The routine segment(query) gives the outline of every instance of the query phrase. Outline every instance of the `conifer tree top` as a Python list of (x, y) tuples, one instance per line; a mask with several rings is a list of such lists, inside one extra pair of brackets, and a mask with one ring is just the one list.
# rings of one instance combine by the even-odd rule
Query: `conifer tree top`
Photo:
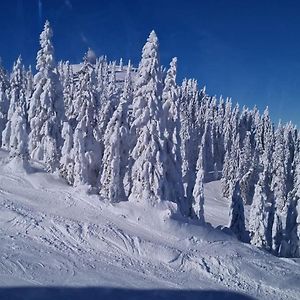
[(40, 44), (41, 48), (38, 52), (37, 55), (37, 61), (36, 68), (38, 71), (49, 70), (53, 69), (55, 64), (54, 57), (54, 49), (52, 44), (52, 40), (53, 33), (49, 22), (48, 19), (45, 23), (44, 28), (41, 34), (40, 35)]

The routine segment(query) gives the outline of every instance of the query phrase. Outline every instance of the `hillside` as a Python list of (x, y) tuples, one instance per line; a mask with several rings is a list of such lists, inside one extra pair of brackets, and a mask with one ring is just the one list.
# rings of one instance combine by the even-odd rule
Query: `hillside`
[[(155, 208), (139, 203), (124, 202), (113, 205), (101, 200), (95, 195), (87, 195), (83, 189), (70, 187), (58, 175), (45, 173), (40, 162), (25, 166), (17, 159), (9, 161), (6, 152), (1, 150), (0, 173), (0, 286), (0, 298), (5, 300), (4, 295), (14, 295), (15, 299), (31, 299), (26, 292), (19, 293), (18, 290), (3, 288), (20, 286), (31, 287), (29, 291), (33, 292), (32, 300), (42, 296), (32, 287), (81, 287), (143, 289), (175, 289), (169, 295), (166, 290), (160, 294), (167, 298), (175, 298), (177, 289), (212, 291), (207, 293), (213, 298), (230, 295), (220, 291), (232, 291), (246, 294), (259, 299), (299, 299), (300, 293), (299, 281), (300, 276), (299, 259), (280, 259), (262, 251), (253, 246), (239, 242), (233, 237), (213, 228), (219, 224), (226, 224), (227, 213), (225, 200), (221, 198), (219, 183), (215, 182), (205, 185), (205, 218), (214, 225), (201, 226), (186, 223), (180, 216), (169, 219), (170, 211), (174, 210), (174, 204), (168, 203)], [(108, 289), (105, 293), (111, 292), (117, 298), (133, 293), (132, 289), (121, 292)], [(198, 294), (186, 294), (186, 297), (193, 299)], [(47, 299), (52, 295), (50, 291), (44, 295)], [(220, 292), (214, 294), (213, 289)], [(84, 295), (77, 292), (78, 297)], [(141, 292), (137, 291), (136, 296)]]

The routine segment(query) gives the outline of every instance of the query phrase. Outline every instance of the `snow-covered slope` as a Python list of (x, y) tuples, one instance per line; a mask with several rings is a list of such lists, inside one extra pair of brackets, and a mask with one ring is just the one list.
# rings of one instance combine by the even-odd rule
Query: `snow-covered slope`
[[(18, 160), (8, 161), (6, 152), (0, 151), (0, 298), (28, 299), (28, 294), (22, 290), (6, 288), (20, 286), (31, 287), (29, 291), (34, 291), (31, 299), (46, 299), (51, 293), (33, 287), (78, 287), (144, 289), (168, 289), (154, 294), (144, 294), (140, 291), (124, 290), (112, 290), (110, 299), (133, 294), (138, 298), (167, 298), (195, 299), (201, 295), (207, 299), (218, 299), (222, 296), (234, 299), (233, 294), (212, 291), (232, 291), (246, 294), (258, 299), (300, 299), (300, 274), (299, 261), (290, 259), (280, 259), (249, 245), (238, 242), (235, 238), (209, 226), (205, 227), (168, 218), (173, 208), (169, 203), (155, 209), (132, 203), (121, 203), (114, 206), (99, 200), (97, 195), (86, 195), (83, 189), (76, 189), (67, 185), (57, 176), (43, 172), (41, 165), (23, 166)], [(228, 209), (226, 204), (219, 196), (219, 182), (206, 184), (205, 216), (214, 226), (227, 224)], [(175, 293), (169, 289), (204, 290), (193, 294)], [(60, 291), (53, 299), (67, 299)], [(75, 295), (83, 298), (78, 289)], [(101, 293), (109, 293), (103, 289)]]

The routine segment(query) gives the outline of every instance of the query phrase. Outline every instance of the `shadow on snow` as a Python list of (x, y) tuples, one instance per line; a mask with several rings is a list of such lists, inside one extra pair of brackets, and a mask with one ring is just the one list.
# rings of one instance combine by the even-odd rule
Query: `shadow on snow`
[(201, 290), (193, 290), (143, 289), (112, 288), (104, 287), (43, 287), (9, 287), (7, 288), (0, 288), (0, 299), (3, 300), (80, 300), (104, 299), (115, 300), (121, 300), (125, 299), (136, 300), (140, 299), (145, 300), (155, 299), (156, 300), (194, 300), (198, 299), (209, 300), (249, 300), (254, 298), (241, 294), (229, 291)]

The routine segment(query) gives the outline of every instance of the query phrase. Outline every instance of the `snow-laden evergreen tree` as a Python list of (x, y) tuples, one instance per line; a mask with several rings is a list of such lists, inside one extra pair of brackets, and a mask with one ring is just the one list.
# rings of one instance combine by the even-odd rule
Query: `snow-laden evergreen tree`
[[(294, 178), (295, 156), (297, 149), (297, 131), (296, 126), (295, 126), (290, 122), (284, 126), (284, 138), (285, 160), (284, 164), (286, 173), (286, 182), (287, 196), (293, 190)], [(287, 205), (289, 205), (289, 203), (287, 200)]]
[(273, 154), (273, 169), (272, 188), (274, 195), (276, 204), (276, 208), (280, 214), (287, 210), (286, 204), (287, 191), (286, 180), (285, 157), (285, 153), (286, 153), (285, 149), (284, 130), (283, 126), (280, 123), (275, 133), (275, 148)]
[(167, 184), (165, 162), (166, 156), (162, 143), (162, 137), (163, 133), (162, 126), (162, 77), (158, 54), (158, 38), (153, 30), (143, 48), (142, 56), (137, 75), (133, 103), (133, 122), (131, 128), (131, 132), (135, 135), (136, 139), (135, 145), (131, 153), (131, 157), (133, 160), (131, 175), (132, 181), (132, 189), (128, 200), (135, 201), (145, 201), (154, 205), (163, 200), (172, 200), (167, 198), (169, 186)]
[(180, 139), (179, 134), (180, 127), (179, 116), (179, 93), (178, 88), (176, 83), (177, 69), (177, 58), (173, 58), (171, 62), (164, 81), (164, 86), (162, 94), (163, 108), (163, 118), (162, 120), (164, 129), (164, 133), (166, 141), (168, 147), (172, 153), (177, 164), (181, 164), (181, 159), (179, 139)]
[(107, 59), (106, 57), (100, 57), (100, 58), (96, 60), (95, 68), (96, 80), (96, 89), (99, 95), (99, 100), (101, 107), (105, 102), (106, 104), (107, 93), (106, 91), (108, 87), (109, 81), (109, 68), (108, 64)]
[(200, 149), (197, 164), (197, 172), (195, 184), (193, 191), (193, 195), (192, 210), (191, 217), (194, 218), (198, 219), (202, 224), (205, 223), (204, 212), (204, 183), (203, 185), (204, 177), (204, 172), (202, 168), (202, 164), (203, 159), (202, 154), (202, 149)]
[[(239, 104), (237, 103), (234, 107), (232, 111), (230, 120), (231, 128), (231, 146), (233, 143), (237, 143), (239, 146), (240, 149), (240, 143), (241, 139), (239, 129), (240, 113)], [(238, 140), (235, 140), (237, 137), (238, 134)]]
[(245, 137), (243, 141), (243, 146), (240, 153), (239, 168), (240, 183), (241, 189), (241, 193), (243, 200), (245, 204), (251, 204), (254, 192), (255, 178), (255, 162), (253, 154), (253, 151), (251, 143), (251, 134), (248, 130), (245, 134)]
[(123, 91), (119, 105), (113, 114), (107, 126), (104, 137), (104, 152), (102, 162), (102, 173), (100, 179), (100, 193), (103, 198), (107, 199), (111, 202), (118, 202), (127, 200), (128, 192), (128, 188), (130, 191), (131, 182), (128, 182), (128, 172), (130, 143), (131, 139), (129, 130), (130, 124), (128, 107), (132, 104), (132, 91), (131, 68), (130, 62), (128, 65)]
[[(196, 167), (198, 156), (198, 149), (201, 139), (199, 111), (201, 112), (199, 91), (198, 90), (197, 81), (191, 79), (187, 80), (184, 80), (181, 87), (180, 108), (180, 121), (181, 127), (180, 131), (181, 145), (182, 169), (182, 174), (185, 196), (188, 200), (193, 198), (192, 193), (196, 178)], [(202, 101), (205, 97), (205, 90), (200, 92)]]
[[(70, 119), (75, 119), (75, 124), (79, 123), (85, 113), (86, 112), (82, 109), (86, 104), (86, 99), (88, 98), (92, 99), (95, 111), (98, 106), (98, 102), (96, 90), (96, 76), (94, 67), (92, 66), (87, 58), (87, 53), (84, 54), (82, 66), (76, 75), (76, 80), (74, 84), (74, 96), (73, 112), (70, 117)], [(70, 70), (71, 74), (70, 75), (71, 77), (72, 71)]]
[(231, 142), (230, 151), (226, 151), (224, 163), (222, 173), (222, 181), (221, 179), (222, 186), (222, 190), (223, 196), (229, 198), (230, 196), (231, 189), (235, 182), (240, 180), (239, 166), (240, 156), (239, 134), (237, 134), (233, 137), (233, 141)]
[(275, 207), (275, 211), (272, 229), (272, 250), (275, 255), (280, 255), (281, 253), (281, 247), (283, 240), (283, 228), (282, 219), (281, 215)]
[(2, 66), (1, 63), (1, 59), (0, 61), (0, 145), (2, 145), (2, 132), (5, 128), (7, 120), (7, 116), (9, 107), (9, 95), (8, 97), (9, 91), (9, 83), (6, 72)]
[(284, 128), (280, 123), (275, 133), (275, 146), (272, 159), (273, 167), (271, 187), (274, 195), (274, 217), (272, 233), (272, 239), (273, 243), (272, 247), (274, 254), (280, 254), (279, 251), (281, 251), (281, 245), (283, 241), (287, 214), (287, 191), (286, 180), (285, 157), (286, 151), (285, 151)]
[(34, 78), (32, 72), (31, 66), (29, 66), (28, 70), (26, 72), (26, 85), (25, 83), (26, 89), (26, 113), (28, 116), (28, 113), (30, 105), (30, 100), (32, 96), (32, 94), (34, 90)]
[(256, 121), (257, 123), (255, 138), (256, 150), (260, 159), (261, 164), (268, 163), (273, 152), (274, 142), (274, 128), (269, 115), (269, 111), (268, 106), (264, 111), (263, 115)]
[(20, 56), (14, 64), (10, 82), (11, 89), (10, 96), (10, 104), (8, 112), (8, 120), (5, 128), (2, 134), (2, 144), (3, 148), (9, 150), (11, 156), (19, 156), (26, 159), (28, 158), (28, 132), (26, 102), (26, 86), (25, 79), (26, 75), (23, 67), (21, 58)]
[(267, 197), (265, 172), (262, 172), (259, 177), (259, 181), (255, 186), (255, 190), (253, 200), (250, 211), (249, 223), (250, 239), (251, 244), (264, 249), (268, 249), (267, 233), (268, 227)]
[(290, 208), (288, 217), (287, 222), (287, 229), (289, 234), (288, 237), (289, 248), (287, 254), (292, 257), (300, 257), (300, 139), (299, 136), (297, 141), (295, 149), (294, 172), (294, 180), (293, 178), (294, 187), (290, 195), (291, 200), (290, 203)]
[(224, 141), (224, 155), (226, 155), (225, 153), (227, 153), (229, 154), (231, 149), (232, 137), (231, 123), (232, 105), (231, 99), (229, 99), (227, 98), (225, 103), (224, 122), (223, 131)]
[(120, 101), (120, 91), (116, 81), (116, 62), (111, 63), (110, 62), (108, 66), (105, 60), (100, 67), (103, 74), (98, 74), (98, 84), (97, 86), (99, 98), (99, 107), (97, 117), (98, 128), (99, 134), (98, 140), (99, 144), (99, 157), (101, 161), (104, 154), (104, 136), (109, 122)]
[(62, 83), (65, 113), (68, 120), (74, 119), (76, 116), (75, 108), (74, 93), (75, 86), (74, 85), (74, 77), (72, 65), (71, 66), (68, 60), (65, 64), (62, 64), (62, 67), (60, 77)]
[(90, 70), (86, 61), (79, 75), (78, 84), (77, 84), (75, 93), (77, 109), (78, 109), (76, 119), (77, 125), (74, 131), (73, 140), (73, 150), (72, 152), (74, 164), (74, 168), (73, 181), (75, 186), (84, 184), (96, 187), (98, 183), (98, 177), (100, 168), (101, 160), (99, 156), (100, 151), (99, 138), (99, 130), (97, 122), (97, 100), (94, 82), (94, 72)]
[(221, 172), (223, 167), (224, 159), (224, 143), (223, 130), (224, 112), (225, 114), (224, 108), (225, 108), (223, 99), (221, 97), (218, 104), (219, 105), (215, 108), (214, 113), (212, 125), (212, 145), (213, 167), (213, 175), (212, 179), (217, 180), (221, 179)]
[(73, 142), (73, 131), (70, 124), (68, 122), (64, 122), (62, 130), (62, 137), (64, 141), (64, 143), (61, 151), (60, 168), (60, 172), (62, 176), (66, 179), (69, 184), (73, 184), (74, 182), (74, 169)]
[(115, 110), (119, 103), (119, 91), (116, 82), (116, 62), (112, 62), (114, 63), (109, 64), (108, 68), (109, 72), (109, 76), (107, 79), (106, 86), (102, 89), (101, 94), (101, 98), (99, 116), (99, 128), (101, 136), (104, 137), (104, 134), (106, 130), (108, 123), (112, 116)]
[(241, 196), (240, 189), (239, 181), (236, 181), (231, 187), (230, 207), (229, 216), (229, 227), (239, 240), (244, 241), (245, 241), (246, 237), (245, 220), (244, 209), (243, 200)]
[(181, 167), (182, 162), (181, 155), (180, 121), (179, 118), (179, 91), (176, 83), (177, 69), (177, 58), (173, 58), (170, 64), (170, 67), (167, 71), (164, 81), (164, 85), (162, 95), (163, 106), (162, 104), (163, 113), (161, 123), (162, 121), (163, 139), (163, 144), (165, 155), (166, 180), (171, 188), (167, 192), (166, 198), (171, 199), (175, 202), (180, 204), (180, 207), (187, 212), (189, 211), (188, 203), (184, 202), (184, 193), (182, 180)]
[(211, 120), (207, 119), (205, 123), (205, 127), (204, 132), (202, 136), (200, 147), (201, 148), (202, 164), (202, 169), (204, 173), (203, 176), (204, 176), (204, 180), (207, 181), (211, 180), (212, 176), (210, 175), (213, 173), (214, 169), (213, 147), (212, 134)]
[(256, 125), (255, 136), (254, 163), (254, 178), (259, 177), (259, 173), (264, 172), (264, 186), (265, 192), (267, 199), (266, 207), (267, 219), (267, 229), (266, 234), (267, 244), (268, 244), (267, 248), (271, 250), (273, 241), (272, 240), (273, 225), (274, 221), (275, 213), (275, 204), (273, 192), (271, 188), (273, 168), (272, 167), (272, 160), (274, 149), (274, 128), (272, 123), (270, 119), (268, 107), (267, 107), (264, 112), (262, 116), (259, 116), (258, 112), (255, 113), (255, 123)]
[(87, 130), (84, 117), (77, 125), (73, 137), (73, 144), (72, 155), (73, 163), (71, 160), (71, 164), (73, 164), (73, 173), (70, 178), (70, 179), (74, 186), (89, 185), (89, 183), (88, 160), (86, 156), (85, 137), (85, 133)]
[(53, 171), (59, 166), (60, 150), (62, 143), (61, 132), (62, 122), (64, 118), (64, 111), (62, 90), (55, 67), (54, 51), (51, 39), (52, 37), (52, 30), (48, 21), (46, 21), (43, 31), (40, 36), (40, 44), (41, 48), (37, 54), (37, 61), (36, 68), (38, 72), (34, 77), (34, 91), (30, 101), (30, 108), (28, 114), (30, 124), (29, 145), (29, 150), (31, 158), (43, 161), (46, 163), (48, 170)]

